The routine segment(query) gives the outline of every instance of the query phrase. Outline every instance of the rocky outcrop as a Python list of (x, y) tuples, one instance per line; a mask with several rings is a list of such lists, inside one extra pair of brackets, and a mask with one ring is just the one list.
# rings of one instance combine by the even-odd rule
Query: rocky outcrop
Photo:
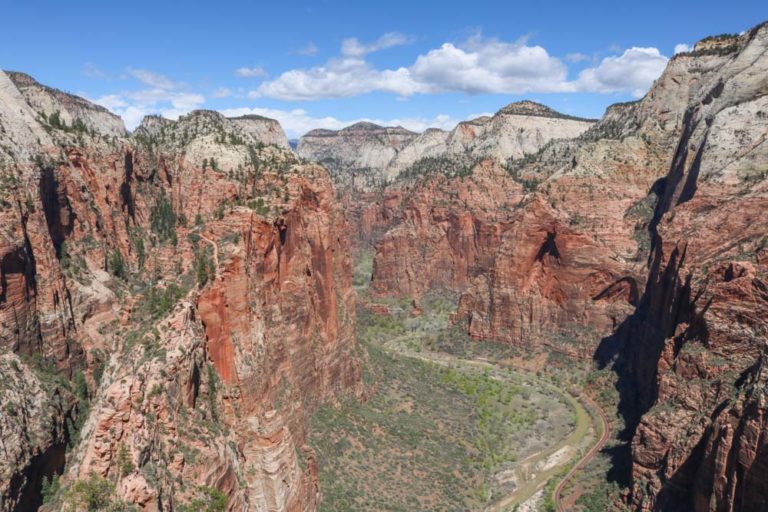
[(365, 190), (382, 183), (392, 177), (385, 171), (394, 157), (419, 135), (401, 127), (382, 127), (369, 122), (360, 122), (338, 131), (319, 129), (313, 130), (301, 137), (296, 151), (300, 157), (321, 163), (330, 171), (336, 182), (342, 185)]
[[(25, 76), (0, 74), (3, 169), (0, 200), (0, 342), (3, 370), (19, 376), (4, 381), (0, 437), (8, 455), (0, 473), (2, 510), (26, 510), (40, 506), (42, 484), (60, 473), (62, 488), (45, 507), (53, 511), (78, 498), (72, 486), (77, 479), (102, 478), (115, 484), (114, 499), (148, 510), (172, 510), (219, 493), (233, 510), (314, 510), (319, 498), (314, 454), (304, 446), (307, 416), (317, 405), (358, 390), (361, 376), (354, 352), (354, 298), (344, 223), (328, 173), (317, 165), (301, 165), (281, 141), (282, 130), (270, 120), (247, 118), (228, 119), (213, 112), (197, 111), (176, 121), (148, 117), (131, 137), (108, 131), (110, 117), (91, 105), (40, 85)], [(44, 114), (54, 104), (58, 115)]]
[(78, 97), (41, 84), (27, 74), (16, 72), (6, 72), (8, 78), (12, 81), (27, 103), (41, 118), (43, 122), (55, 128), (62, 128), (80, 132), (89, 131), (109, 136), (126, 136), (126, 130), (122, 120), (117, 116), (111, 113), (105, 108)]
[(251, 136), (254, 140), (267, 145), (273, 145), (287, 150), (291, 148), (287, 137), (279, 122), (273, 119), (256, 115), (245, 115), (228, 119)]
[(767, 219), (762, 214), (768, 205), (768, 153), (765, 128), (768, 27), (762, 25), (740, 36), (719, 38), (715, 49), (706, 41), (697, 45), (692, 53), (676, 57), (670, 66), (693, 63), (710, 70), (686, 105), (683, 128), (650, 229), (654, 239), (647, 286), (636, 313), (612, 337), (605, 339), (597, 356), (604, 361), (617, 352), (623, 411), (628, 423), (631, 447), (632, 506), (640, 510), (765, 510), (764, 472), (766, 465), (764, 368), (768, 311), (768, 268), (765, 254)]
[(536, 152), (553, 139), (576, 137), (588, 129), (595, 121), (566, 116), (530, 100), (507, 105), (494, 115), (460, 123), (450, 132), (430, 128), (420, 135), (401, 128), (385, 128), (369, 123), (358, 123), (339, 131), (313, 130), (301, 138), (297, 151), (301, 157), (323, 163), (329, 168), (337, 183), (363, 190), (389, 182), (405, 171), (411, 170), (424, 159), (439, 158), (462, 160), (470, 166), (482, 159), (491, 158), (502, 164), (511, 158), (519, 158)]
[(387, 214), (397, 205), (396, 217), (390, 221), (393, 225), (376, 245), (376, 254), (374, 259), (371, 289), (375, 294), (407, 296), (417, 298), (430, 289), (460, 290), (466, 287), (471, 277), (488, 272), (495, 251), (505, 231), (509, 229), (509, 217), (523, 197), (523, 189), (500, 166), (491, 160), (486, 160), (475, 166), (470, 175), (463, 177), (447, 177), (439, 173), (411, 184), (389, 190), (387, 199), (377, 207), (383, 220), (395, 214)]

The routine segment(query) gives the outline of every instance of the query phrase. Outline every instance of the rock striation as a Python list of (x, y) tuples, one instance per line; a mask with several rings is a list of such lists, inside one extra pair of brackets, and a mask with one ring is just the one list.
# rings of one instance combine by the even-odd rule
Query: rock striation
[(766, 141), (768, 25), (761, 25), (740, 36), (710, 38), (696, 45), (693, 52), (675, 57), (672, 65), (695, 64), (712, 70), (687, 101), (682, 130), (650, 228), (653, 241), (647, 285), (636, 312), (600, 347), (599, 359), (617, 358), (615, 368), (621, 379), (622, 405), (631, 438), (631, 505), (637, 510), (764, 510), (768, 505), (764, 480), (768, 452), (765, 440), (765, 367), (768, 308), (768, 268), (766, 259), (768, 151)]
[(420, 135), (400, 127), (390, 128), (362, 122), (338, 131), (326, 130), (314, 130), (301, 137), (297, 150), (299, 157), (323, 163), (331, 172), (338, 184), (364, 190), (389, 182), (426, 158), (449, 158), (466, 160), (470, 165), (481, 159), (492, 158), (500, 162), (534, 153), (551, 140), (559, 138), (572, 138), (587, 130), (595, 121), (563, 115), (542, 105), (529, 101), (509, 104), (492, 116), (486, 116), (460, 123), (451, 131), (429, 129)]
[(360, 371), (354, 344), (354, 298), (344, 218), (327, 171), (316, 165), (298, 163), (276, 121), (252, 117), (228, 119), (214, 112), (196, 111), (175, 121), (150, 116), (129, 136), (119, 119), (86, 101), (38, 84), (26, 75), (0, 72), (0, 226), (0, 365), (3, 375), (0, 441), (8, 456), (0, 466), (0, 498), (3, 510), (31, 510), (42, 505), (41, 489), (58, 477), (59, 488), (42, 507), (48, 511), (79, 503), (78, 481), (93, 479), (113, 488), (110, 499), (146, 510), (175, 510), (222, 497), (230, 510), (314, 510), (320, 498), (314, 454), (304, 444), (308, 414), (319, 405), (360, 391)]

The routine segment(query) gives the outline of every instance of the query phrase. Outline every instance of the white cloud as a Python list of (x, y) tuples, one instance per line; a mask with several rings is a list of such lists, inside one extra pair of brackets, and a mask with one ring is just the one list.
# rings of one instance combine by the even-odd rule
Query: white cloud
[(127, 74), (144, 84), (159, 89), (174, 89), (179, 85), (169, 79), (163, 75), (144, 69), (127, 68)]
[[(275, 119), (279, 121), (289, 138), (296, 138), (313, 129), (320, 128), (337, 130), (361, 121), (372, 122), (384, 126), (401, 126), (414, 131), (422, 131), (428, 128), (439, 128), (447, 130), (452, 129), (460, 121), (448, 115), (441, 114), (431, 118), (416, 117), (384, 119), (360, 118), (356, 119), (342, 120), (332, 116), (318, 117), (313, 116), (303, 109), (296, 109), (288, 110), (265, 108), (254, 108), (243, 107), (219, 110), (223, 115), (231, 117), (254, 114)], [(473, 115), (469, 118), (478, 117)]]
[(313, 42), (309, 42), (307, 45), (295, 52), (300, 55), (307, 56), (313, 56), (319, 54), (319, 49)]
[(265, 77), (269, 74), (260, 66), (250, 67), (241, 67), (235, 70), (235, 75), (241, 77)]
[(175, 82), (163, 75), (147, 70), (142, 69), (128, 68), (126, 73), (137, 80), (143, 85), (148, 87), (101, 96), (92, 100), (108, 109), (122, 118), (127, 128), (132, 130), (140, 123), (144, 116), (151, 114), (158, 114), (170, 119), (174, 119), (202, 106), (205, 102), (205, 95), (189, 91), (184, 84)]
[(493, 39), (485, 40), (476, 35), (460, 47), (447, 43), (418, 57), (411, 67), (377, 70), (363, 58), (369, 53), (407, 42), (406, 35), (386, 34), (370, 45), (363, 45), (356, 39), (347, 39), (342, 43), (341, 57), (328, 60), (324, 65), (306, 69), (296, 69), (285, 72), (274, 80), (261, 84), (259, 88), (251, 93), (251, 97), (263, 96), (287, 100), (304, 100), (347, 97), (374, 91), (388, 92), (405, 97), (420, 93), (460, 91), (472, 94), (487, 92), (516, 94), (534, 91), (539, 92), (562, 91), (568, 69), (561, 61), (551, 56), (541, 46), (528, 46), (524, 42), (506, 43)]
[(395, 32), (391, 32), (383, 35), (374, 42), (368, 45), (361, 44), (357, 38), (347, 38), (342, 41), (341, 52), (343, 56), (352, 57), (362, 57), (367, 54), (383, 50), (389, 48), (410, 43), (413, 39), (406, 35)]
[[(568, 80), (568, 68), (562, 60), (550, 55), (544, 47), (528, 44), (527, 39), (509, 42), (475, 36), (460, 45), (447, 43), (418, 56), (410, 66), (391, 69), (376, 69), (364, 57), (369, 53), (407, 42), (408, 38), (401, 34), (391, 33), (383, 36), (373, 43), (364, 45), (354, 38), (343, 40), (340, 57), (329, 59), (325, 64), (309, 68), (288, 70), (273, 80), (262, 83), (257, 89), (249, 93), (249, 97), (267, 97), (285, 100), (312, 100), (324, 98), (342, 98), (376, 91), (387, 92), (403, 97), (415, 95), (447, 92), (516, 94), (558, 92), (628, 92), (640, 97), (662, 72), (668, 59), (655, 48), (631, 48), (618, 55), (604, 58), (597, 66), (583, 70), (576, 80)], [(586, 55), (575, 53), (566, 55), (565, 61), (577, 62), (589, 59)]]
[(683, 43), (680, 43), (675, 45), (674, 50), (674, 54), (682, 53), (685, 52), (689, 52), (693, 49), (691, 45)]
[(533, 91), (542, 92), (560, 91), (567, 75), (567, 68), (560, 60), (553, 57), (541, 46), (529, 46), (524, 43), (506, 43), (494, 39), (484, 40), (477, 36), (468, 41), (464, 48), (457, 47), (450, 43), (443, 44), (441, 48), (429, 51), (426, 55), (420, 55), (410, 69), (410, 73), (417, 82), (430, 92), (458, 91), (472, 94), (483, 93), (500, 93), (519, 94)]
[(118, 95), (113, 94), (109, 95), (102, 96), (92, 101), (110, 110), (125, 108), (129, 105), (122, 97)]
[(93, 78), (106, 78), (106, 73), (91, 63), (86, 63), (83, 67), (81, 73), (85, 76)]
[(331, 59), (325, 65), (305, 70), (289, 70), (275, 80), (263, 83), (248, 95), (253, 98), (263, 96), (287, 100), (310, 100), (322, 98), (340, 98), (358, 95), (377, 90), (393, 93), (402, 96), (408, 96), (420, 91), (420, 86), (411, 78), (408, 70), (404, 68), (380, 71), (372, 68), (365, 60), (355, 57), (346, 57), (338, 59)]
[(630, 91), (635, 97), (641, 97), (661, 74), (666, 66), (668, 59), (655, 48), (644, 48), (634, 47), (624, 51), (622, 55), (604, 58), (597, 67), (589, 68), (582, 71), (574, 84), (574, 90), (578, 92), (597, 92), (604, 93)]

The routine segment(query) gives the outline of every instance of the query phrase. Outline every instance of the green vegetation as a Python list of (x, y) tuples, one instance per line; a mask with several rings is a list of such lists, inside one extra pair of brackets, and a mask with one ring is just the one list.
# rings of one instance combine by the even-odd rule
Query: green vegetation
[(73, 512), (84, 510), (88, 512), (120, 512), (136, 510), (136, 508), (128, 505), (116, 497), (115, 487), (113, 483), (93, 473), (87, 479), (76, 481), (66, 492), (64, 498), (64, 510)]
[(434, 174), (441, 174), (447, 178), (464, 177), (471, 175), (476, 162), (465, 157), (457, 156), (424, 157), (414, 163), (400, 174), (398, 176), (397, 180), (404, 180), (415, 179), (424, 176)]
[(117, 461), (121, 477), (127, 475), (134, 471), (135, 467), (131, 458), (128, 450), (124, 444), (121, 444), (118, 454)]
[(124, 279), (127, 277), (127, 273), (125, 263), (121, 254), (118, 248), (115, 248), (110, 254), (108, 264), (108, 268), (110, 272), (116, 277), (120, 279)]
[(138, 267), (140, 271), (144, 269), (144, 267), (146, 260), (147, 254), (145, 246), (143, 239), (142, 234), (138, 229), (134, 229), (129, 232), (129, 236), (134, 247), (137, 259)]
[(176, 234), (176, 226), (177, 218), (170, 201), (163, 189), (160, 189), (156, 202), (150, 213), (150, 224), (152, 232), (157, 236), (159, 242), (163, 243), (170, 240), (173, 245), (177, 243)]
[(179, 512), (225, 512), (227, 509), (227, 498), (222, 492), (217, 489), (209, 487), (201, 487), (198, 492), (203, 495), (190, 502), (179, 507)]
[(321, 486), (324, 497), (320, 510), (336, 511), (369, 510), (478, 510), (511, 490), (509, 480), (497, 480), (496, 476), (514, 470), (518, 461), (550, 446), (554, 439), (562, 439), (574, 430), (574, 419), (569, 406), (552, 388), (537, 386), (519, 374), (459, 362), (430, 351), (444, 338), (451, 338), (457, 331), (447, 328), (449, 314), (456, 309), (456, 297), (448, 293), (431, 293), (419, 300), (423, 315), (412, 317), (410, 299), (366, 299), (372, 256), (363, 252), (358, 257), (354, 280), (363, 303), (373, 300), (389, 307), (390, 315), (376, 315), (359, 305), (357, 319), (357, 337), (363, 366), (363, 381), (374, 392), (364, 403), (348, 398), (338, 407), (323, 406), (311, 419), (309, 442), (318, 453)]
[(55, 474), (49, 478), (43, 478), (41, 490), (41, 494), (44, 505), (50, 503), (57, 494), (61, 488), (60, 479), (59, 475)]
[(521, 184), (525, 192), (532, 192), (537, 190), (540, 182), (540, 180), (521, 177), (521, 171), (525, 166), (537, 161), (543, 151), (539, 151), (538, 153), (525, 155), (522, 159), (512, 159), (506, 162), (503, 166), (509, 175), (517, 182)]
[(145, 293), (143, 299), (139, 304), (138, 309), (140, 316), (152, 318), (159, 318), (167, 314), (180, 299), (185, 295), (186, 291), (181, 287), (175, 283), (172, 282), (162, 287), (155, 285), (151, 285)]
[(82, 120), (78, 118), (74, 120), (71, 126), (67, 125), (65, 121), (61, 117), (60, 111), (55, 111), (46, 117), (44, 113), (40, 115), (50, 128), (61, 130), (68, 132), (73, 132), (79, 134), (85, 134), (90, 133), (88, 128)]
[(532, 428), (537, 415), (528, 405), (515, 399), (521, 395), (521, 388), (517, 385), (505, 383), (492, 377), (489, 370), (482, 373), (447, 369), (442, 374), (442, 382), (448, 386), (457, 389), (462, 393), (472, 398), (477, 416), (478, 433), (474, 440), (475, 447), (481, 455), (485, 467), (491, 472), (497, 470), (499, 465), (506, 461), (514, 461), (517, 456), (514, 446), (507, 442), (517, 430)]

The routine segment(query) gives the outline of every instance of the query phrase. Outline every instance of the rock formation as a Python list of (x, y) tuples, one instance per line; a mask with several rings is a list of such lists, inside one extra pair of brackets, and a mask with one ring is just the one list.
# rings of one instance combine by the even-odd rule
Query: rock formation
[(367, 190), (390, 181), (425, 158), (448, 158), (465, 160), (469, 166), (482, 158), (494, 158), (501, 162), (536, 152), (550, 140), (575, 137), (589, 128), (594, 121), (567, 116), (529, 100), (508, 105), (492, 116), (486, 116), (460, 123), (451, 131), (429, 129), (420, 135), (398, 127), (388, 129), (364, 121), (338, 131), (326, 130), (313, 130), (301, 138), (297, 151), (300, 157), (320, 162), (329, 168), (337, 183), (362, 190)]
[(0, 207), (0, 338), (4, 409), (0, 415), (0, 441), (7, 456), (0, 473), (2, 510), (30, 510), (42, 504), (41, 488), (67, 468), (46, 508), (53, 511), (78, 499), (77, 482), (94, 478), (114, 487), (114, 499), (148, 510), (170, 510), (222, 495), (231, 510), (313, 510), (319, 498), (314, 455), (304, 444), (307, 416), (317, 405), (360, 390), (360, 372), (354, 352), (354, 295), (343, 218), (328, 174), (320, 166), (298, 164), (277, 122), (255, 117), (228, 119), (214, 112), (196, 111), (174, 122), (151, 116), (129, 137), (118, 118), (82, 99), (42, 86), (26, 75), (0, 72), (0, 161), (2, 165)]
[(553, 141), (535, 154), (506, 163), (507, 183), (496, 177), (508, 199), (501, 203), (489, 192), (472, 196), (465, 192), (482, 178), (446, 160), (436, 161), (447, 177), (425, 166), (425, 176), (414, 174), (387, 190), (364, 219), (382, 219), (387, 230), (376, 245), (373, 286), (378, 294), (416, 296), (438, 286), (462, 292), (455, 320), (474, 337), (529, 346), (545, 345), (583, 357), (592, 354), (603, 336), (595, 356), (602, 365), (615, 361), (629, 440), (627, 459), (616, 463), (626, 468), (633, 510), (762, 510), (767, 508), (764, 479), (768, 458), (766, 441), (765, 371), (768, 307), (768, 250), (766, 118), (768, 26), (762, 25), (742, 35), (703, 39), (691, 52), (676, 56), (642, 101), (611, 106), (601, 121), (574, 139)]
[(300, 157), (321, 163), (329, 170), (338, 184), (354, 188), (368, 189), (384, 182), (390, 177), (385, 170), (399, 152), (415, 139), (419, 135), (401, 127), (382, 127), (369, 122), (360, 122), (338, 131), (319, 129), (313, 130), (301, 137), (296, 151)]
[(768, 462), (765, 373), (768, 307), (768, 217), (768, 147), (766, 143), (768, 26), (762, 25), (740, 36), (713, 37), (697, 44), (691, 53), (677, 56), (671, 65), (693, 65), (712, 70), (686, 102), (683, 127), (650, 228), (653, 239), (647, 286), (636, 312), (601, 347), (598, 356), (603, 363), (616, 353), (622, 403), (631, 442), (631, 503), (637, 510), (764, 510), (768, 505), (764, 475)]

